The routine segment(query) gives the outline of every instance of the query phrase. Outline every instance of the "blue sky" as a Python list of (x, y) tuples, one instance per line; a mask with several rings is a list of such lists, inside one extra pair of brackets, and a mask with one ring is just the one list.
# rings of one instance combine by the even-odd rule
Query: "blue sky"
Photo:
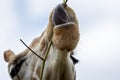
[[(80, 25), (80, 32), (81, 34), (80, 41), (75, 51), (76, 52), (75, 57), (76, 57), (80, 60), (79, 64), (76, 65), (77, 76), (77, 80), (120, 80), (120, 8), (120, 1), (118, 0), (69, 0), (68, 5), (72, 7), (75, 11)], [(62, 0), (0, 0), (0, 52), (0, 62), (1, 66), (0, 71), (0, 79), (3, 80), (10, 80), (7, 70), (7, 64), (3, 59), (3, 54), (4, 50), (9, 49), (13, 50), (16, 54), (24, 50), (25, 46), (19, 41), (19, 39), (23, 39), (28, 45), (35, 37), (39, 36), (46, 27), (47, 24), (50, 11), (58, 4), (62, 2)]]

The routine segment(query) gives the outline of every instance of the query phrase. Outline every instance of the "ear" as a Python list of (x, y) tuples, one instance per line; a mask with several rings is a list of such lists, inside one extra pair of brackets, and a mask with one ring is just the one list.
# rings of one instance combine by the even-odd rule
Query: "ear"
[(13, 51), (9, 50), (8, 50), (4, 52), (4, 60), (7, 62), (9, 62), (15, 58), (16, 56)]

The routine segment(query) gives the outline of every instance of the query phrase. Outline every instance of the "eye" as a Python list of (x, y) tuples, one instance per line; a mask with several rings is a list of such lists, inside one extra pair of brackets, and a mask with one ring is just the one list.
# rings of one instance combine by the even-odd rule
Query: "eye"
[(23, 63), (24, 63), (25, 59), (21, 60), (20, 62), (10, 66), (10, 70), (9, 68), (11, 78), (13, 78), (17, 75), (20, 70)]

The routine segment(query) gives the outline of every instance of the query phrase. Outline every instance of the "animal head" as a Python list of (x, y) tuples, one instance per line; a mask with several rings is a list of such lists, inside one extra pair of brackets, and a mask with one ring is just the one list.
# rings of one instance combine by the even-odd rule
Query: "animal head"
[[(54, 8), (50, 14), (48, 25), (47, 27), (41, 36), (33, 40), (30, 46), (29, 47), (35, 51), (38, 55), (43, 56), (49, 43), (51, 39), (52, 41), (52, 47), (54, 48), (52, 53), (52, 55), (54, 55), (53, 53), (56, 53), (54, 49), (68, 53), (72, 52), (75, 48), (76, 47), (79, 40), (79, 27), (77, 19), (75, 14), (73, 10), (68, 6), (64, 6), (63, 4), (59, 4)], [(37, 62), (39, 59), (34, 55), (32, 55), (32, 59), (31, 59), (27, 56), (31, 56), (32, 53), (27, 49), (17, 55), (15, 55), (13, 51), (9, 50), (5, 51), (4, 54), (4, 60), (9, 63), (8, 67), (8, 71), (10, 75), (13, 80), (19, 80), (17, 76), (18, 72), (21, 77), (22, 75), (22, 80), (27, 80), (25, 79), (34, 80), (30, 78), (28, 78), (29, 76), (33, 77), (34, 73), (32, 71), (27, 77), (23, 79), (23, 77), (27, 70), (28, 72), (31, 71), (27, 69), (32, 69), (33, 71), (37, 70), (35, 69), (37, 64)], [(76, 64), (74, 63), (78, 62), (72, 55), (71, 53), (70, 56), (67, 56), (73, 61), (72, 64)], [(21, 71), (21, 67), (22, 67), (25, 66), (23, 71)], [(26, 61), (26, 65), (25, 63)], [(39, 63), (40, 65), (40, 62)]]
[[(60, 4), (56, 6), (53, 10), (50, 16), (49, 23), (50, 24), (53, 26), (49, 26), (48, 24), (48, 29), (46, 30), (50, 33), (51, 32), (50, 36), (49, 34), (47, 35), (52, 37), (52, 39), (53, 45), (54, 45), (58, 48), (62, 50), (66, 50), (69, 51), (73, 50), (76, 46), (79, 40), (79, 33), (78, 22), (75, 14), (73, 10), (74, 9), (69, 8), (71, 7), (65, 6), (62, 4)], [(47, 40), (49, 40), (48, 38)], [(51, 35), (52, 33), (52, 36)]]

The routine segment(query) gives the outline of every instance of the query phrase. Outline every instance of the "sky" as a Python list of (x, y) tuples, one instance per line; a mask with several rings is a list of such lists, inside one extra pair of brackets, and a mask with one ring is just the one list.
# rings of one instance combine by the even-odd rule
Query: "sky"
[[(80, 40), (78, 45), (75, 50), (75, 54), (74, 56), (79, 59), (79, 63), (75, 66), (77, 75), (77, 79), (75, 80), (120, 80), (120, 8), (120, 1), (118, 0), (69, 0), (68, 5), (73, 8), (77, 16), (79, 22), (80, 36)], [(40, 35), (46, 27), (48, 22), (48, 18), (51, 10), (58, 4), (62, 2), (62, 0), (11, 0), (0, 0), (0, 52), (0, 62), (1, 66), (0, 71), (0, 79), (3, 80), (11, 80), (8, 74), (7, 67), (8, 64), (4, 61), (3, 56), (3, 52), (8, 49), (9, 49), (13, 50), (16, 54), (22, 51), (26, 48), (20, 41), (19, 39), (21, 39), (27, 43), (28, 44), (36, 37)]]

